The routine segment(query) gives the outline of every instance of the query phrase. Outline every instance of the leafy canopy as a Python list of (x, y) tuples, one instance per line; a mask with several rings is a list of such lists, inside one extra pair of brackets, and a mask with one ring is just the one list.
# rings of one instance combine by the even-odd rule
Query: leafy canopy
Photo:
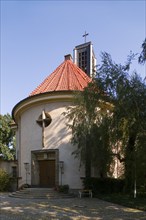
[[(130, 67), (133, 59), (135, 59), (136, 55), (132, 53), (127, 57), (126, 65), (116, 64), (108, 53), (105, 52), (101, 54), (102, 61), (97, 71), (96, 77), (88, 86), (84, 91), (75, 95), (75, 101), (74, 106), (68, 108), (66, 115), (69, 121), (69, 126), (72, 130), (72, 143), (77, 146), (74, 154), (80, 158), (81, 162), (85, 164), (86, 171), (86, 177), (91, 175), (90, 169), (92, 165), (96, 166), (99, 174), (106, 175), (106, 173), (110, 171), (110, 167), (111, 157), (115, 157), (123, 164), (125, 172), (124, 175), (126, 179), (126, 188), (132, 189), (134, 181), (136, 175), (140, 184), (144, 183), (146, 164), (146, 111), (146, 86), (144, 81), (140, 78), (136, 72), (130, 73)], [(136, 169), (140, 170), (135, 175)]]
[(13, 132), (10, 126), (13, 120), (12, 119), (10, 115), (8, 114), (4, 115), (0, 115), (0, 135), (1, 133), (0, 138), (0, 154), (3, 159), (8, 160), (13, 160), (15, 157), (15, 137)]
[[(97, 80), (98, 84), (105, 92), (110, 98), (109, 102), (113, 104), (114, 106), (110, 123), (110, 129), (108, 130), (110, 138), (111, 148), (118, 148), (117, 159), (118, 157), (119, 161), (124, 163), (125, 171), (125, 176), (127, 183), (127, 188), (132, 188), (136, 174), (138, 178), (140, 183), (144, 182), (146, 166), (146, 158), (145, 154), (146, 148), (146, 107), (146, 84), (135, 71), (131, 74), (129, 73), (130, 69), (130, 65), (135, 57), (135, 55), (131, 53), (128, 57), (126, 65), (116, 64), (113, 62), (110, 55), (106, 53), (102, 53), (102, 64), (97, 72)], [(138, 173), (136, 169), (140, 170)]]
[(141, 53), (139, 57), (139, 63), (144, 64), (146, 61), (146, 37), (142, 45), (142, 49)]

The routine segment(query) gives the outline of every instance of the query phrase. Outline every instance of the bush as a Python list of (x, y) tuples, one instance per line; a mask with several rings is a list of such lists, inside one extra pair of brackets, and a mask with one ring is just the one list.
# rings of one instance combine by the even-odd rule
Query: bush
[(9, 189), (10, 183), (10, 176), (9, 175), (5, 170), (1, 169), (0, 170), (0, 191), (7, 191)]
[(69, 185), (59, 185), (58, 188), (58, 192), (67, 193), (68, 193), (69, 189)]
[(83, 184), (85, 189), (92, 189), (92, 190), (94, 194), (103, 193), (119, 193), (123, 192), (124, 188), (124, 180), (122, 179), (106, 178), (88, 178), (83, 180)]

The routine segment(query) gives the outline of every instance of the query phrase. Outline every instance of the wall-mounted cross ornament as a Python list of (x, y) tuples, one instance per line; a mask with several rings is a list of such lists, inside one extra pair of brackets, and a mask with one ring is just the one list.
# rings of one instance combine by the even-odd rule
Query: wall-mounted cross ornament
[(45, 127), (49, 126), (52, 120), (50, 114), (46, 112), (43, 110), (41, 114), (36, 122), (42, 127), (42, 146), (44, 149), (45, 145), (45, 133), (44, 135), (45, 131)]

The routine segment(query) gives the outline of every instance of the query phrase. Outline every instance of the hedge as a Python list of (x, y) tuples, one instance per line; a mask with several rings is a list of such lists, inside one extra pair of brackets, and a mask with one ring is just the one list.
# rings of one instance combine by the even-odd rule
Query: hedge
[(83, 184), (85, 189), (92, 189), (92, 190), (94, 194), (103, 193), (122, 193), (124, 191), (124, 187), (125, 183), (124, 179), (105, 178), (90, 178), (86, 179), (87, 178), (83, 179)]
[(0, 191), (7, 191), (9, 189), (10, 183), (10, 177), (8, 173), (4, 170), (0, 168)]

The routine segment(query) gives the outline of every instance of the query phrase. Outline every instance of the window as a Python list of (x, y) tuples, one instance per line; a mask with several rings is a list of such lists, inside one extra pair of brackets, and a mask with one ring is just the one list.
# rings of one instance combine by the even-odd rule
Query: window
[(79, 55), (78, 60), (78, 64), (81, 69), (85, 72), (87, 73), (87, 51), (85, 50), (83, 51), (82, 49), (82, 51), (78, 53), (78, 57)]

